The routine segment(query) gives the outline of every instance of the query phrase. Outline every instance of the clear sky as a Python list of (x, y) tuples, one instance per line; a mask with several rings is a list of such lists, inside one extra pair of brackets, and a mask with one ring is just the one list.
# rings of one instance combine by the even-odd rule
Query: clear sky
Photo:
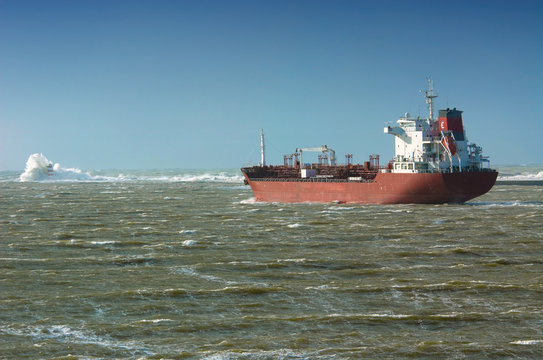
[(258, 162), (259, 129), (265, 129), (268, 161), (276, 163), (297, 147), (329, 145), (343, 161), (345, 153), (353, 153), (355, 162), (365, 161), (369, 154), (378, 153), (387, 161), (393, 157), (393, 137), (383, 133), (384, 122), (395, 121), (400, 114), (427, 115), (421, 90), (426, 87), (426, 76), (431, 76), (439, 96), (436, 101), (437, 108), (456, 107), (464, 111), (464, 122), (469, 140), (482, 146), (493, 164), (543, 164), (543, 1), (384, 1), (252, 0), (248, 1), (208, 0), (182, 1), (150, 0), (0, 0), (0, 170), (22, 170), (29, 155), (39, 151), (62, 166), (89, 169), (234, 168)]

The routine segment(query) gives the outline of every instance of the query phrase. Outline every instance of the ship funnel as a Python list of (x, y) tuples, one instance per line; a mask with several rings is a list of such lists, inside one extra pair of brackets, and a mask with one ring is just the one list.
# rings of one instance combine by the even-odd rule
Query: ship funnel
[(457, 108), (450, 109), (448, 108), (444, 110), (439, 110), (439, 131), (452, 131), (455, 141), (464, 141), (464, 132), (462, 118), (462, 111), (455, 109)]

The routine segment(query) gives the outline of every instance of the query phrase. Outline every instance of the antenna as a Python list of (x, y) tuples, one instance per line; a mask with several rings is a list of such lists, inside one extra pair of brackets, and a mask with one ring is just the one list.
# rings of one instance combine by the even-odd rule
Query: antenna
[(433, 81), (431, 77), (427, 77), (428, 86), (428, 90), (425, 90), (426, 103), (428, 104), (429, 112), (429, 120), (433, 120), (433, 99), (439, 96), (437, 95), (439, 94), (434, 93), (433, 85)]

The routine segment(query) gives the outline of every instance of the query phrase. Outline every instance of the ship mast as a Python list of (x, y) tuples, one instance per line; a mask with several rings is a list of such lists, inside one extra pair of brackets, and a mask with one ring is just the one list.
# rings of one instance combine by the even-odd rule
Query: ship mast
[(265, 162), (265, 151), (264, 136), (263, 129), (261, 129), (260, 138), (260, 149), (261, 153), (260, 162), (259, 166), (263, 167), (266, 165)]
[(433, 99), (439, 96), (437, 95), (439, 94), (434, 93), (433, 86), (433, 81), (431, 77), (427, 77), (428, 85), (428, 90), (425, 90), (426, 103), (428, 104), (429, 112), (429, 120), (432, 121), (433, 119)]

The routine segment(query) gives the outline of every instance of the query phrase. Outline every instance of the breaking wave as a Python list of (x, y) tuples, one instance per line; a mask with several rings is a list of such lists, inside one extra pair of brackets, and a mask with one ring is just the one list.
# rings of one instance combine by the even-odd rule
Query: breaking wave
[(35, 153), (29, 156), (26, 163), (25, 171), (21, 174), (19, 178), (21, 182), (32, 181), (39, 181), (56, 180), (70, 178), (80, 180), (86, 180), (89, 175), (82, 172), (78, 169), (62, 169), (58, 163), (54, 164), (50, 161), (42, 154)]
[(499, 176), (498, 180), (503, 181), (543, 181), (543, 171), (539, 171), (538, 173), (526, 173), (515, 175), (509, 175)]
[(214, 171), (194, 170), (185, 172), (168, 170), (151, 170), (147, 171), (141, 170), (123, 170), (122, 172), (113, 170), (107, 171), (95, 171), (87, 172), (77, 168), (64, 168), (60, 164), (51, 162), (45, 155), (36, 153), (29, 156), (27, 161), (25, 170), (17, 179), (22, 182), (118, 182), (207, 182), (230, 183), (243, 183), (243, 176), (237, 170), (221, 171)]

